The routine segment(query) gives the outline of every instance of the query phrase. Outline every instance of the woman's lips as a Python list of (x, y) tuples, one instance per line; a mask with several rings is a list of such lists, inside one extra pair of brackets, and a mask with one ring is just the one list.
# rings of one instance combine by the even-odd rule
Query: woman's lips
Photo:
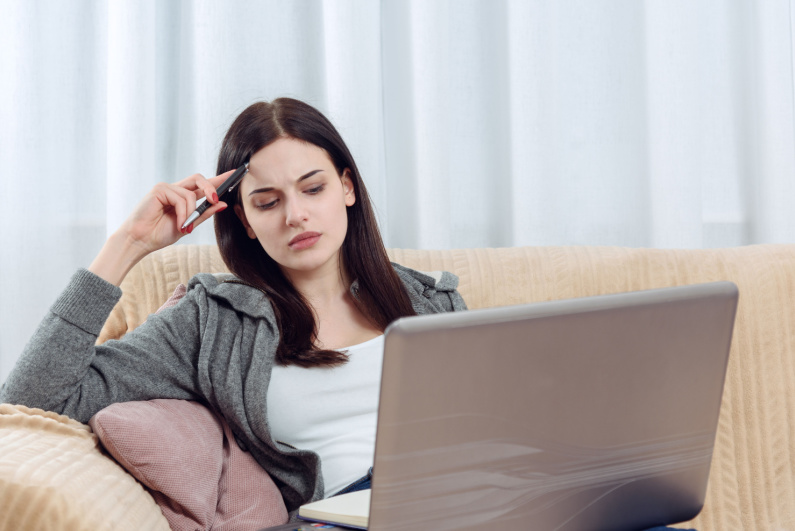
[(288, 245), (291, 249), (296, 250), (300, 250), (308, 248), (314, 245), (319, 239), (321, 235), (320, 233), (308, 231), (298, 235), (291, 239)]

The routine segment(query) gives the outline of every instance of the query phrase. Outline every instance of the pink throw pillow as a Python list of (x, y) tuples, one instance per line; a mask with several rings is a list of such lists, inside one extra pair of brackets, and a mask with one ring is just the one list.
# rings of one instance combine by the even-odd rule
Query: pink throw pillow
[(179, 283), (176, 287), (174, 291), (167, 301), (154, 313), (158, 313), (166, 309), (175, 306), (179, 301), (180, 299), (184, 297), (187, 291), (187, 287), (183, 284)]
[[(288, 515), (280, 492), (266, 471), (262, 469), (250, 454), (240, 449), (228, 424), (200, 403), (182, 400), (159, 399), (149, 401), (116, 403), (100, 411), (88, 422), (108, 452), (132, 475), (148, 488), (173, 530), (193, 531), (198, 529), (231, 531), (257, 529), (287, 523)], [(186, 287), (181, 283), (159, 311), (175, 305), (186, 293)]]
[(196, 402), (170, 399), (113, 404), (97, 413), (89, 422), (105, 448), (124, 468), (149, 489), (173, 530), (254, 530), (285, 523), (289, 518), (280, 492), (267, 473), (250, 454), (240, 449), (228, 425), (204, 406)]

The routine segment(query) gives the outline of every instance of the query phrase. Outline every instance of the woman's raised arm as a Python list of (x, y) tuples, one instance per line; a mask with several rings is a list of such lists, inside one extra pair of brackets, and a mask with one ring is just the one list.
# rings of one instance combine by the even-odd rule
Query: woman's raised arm
[[(166, 247), (174, 243), (217, 212), (223, 210), (228, 205), (217, 198), (216, 189), (234, 170), (206, 180), (201, 174), (195, 174), (174, 184), (162, 183), (156, 185), (143, 199), (118, 230), (110, 236), (88, 269), (95, 274), (116, 286), (120, 285), (127, 274), (136, 263), (153, 251)], [(203, 196), (212, 205), (193, 223), (183, 231), (179, 229), (195, 209), (197, 198)]]

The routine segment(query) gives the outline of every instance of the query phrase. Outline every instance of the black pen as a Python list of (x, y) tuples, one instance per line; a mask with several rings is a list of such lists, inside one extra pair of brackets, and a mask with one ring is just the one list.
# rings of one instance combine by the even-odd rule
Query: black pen
[[(227, 192), (232, 191), (248, 171), (249, 164), (247, 162), (236, 170), (232, 175), (217, 188), (217, 194), (220, 200)], [(211, 205), (205, 198), (203, 203), (200, 204), (184, 223), (181, 228), (183, 230), (201, 216)]]

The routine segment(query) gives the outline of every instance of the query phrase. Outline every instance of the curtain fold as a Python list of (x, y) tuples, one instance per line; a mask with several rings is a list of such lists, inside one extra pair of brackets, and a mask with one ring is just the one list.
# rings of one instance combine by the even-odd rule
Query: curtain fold
[[(28, 337), (75, 268), (88, 265), (105, 240), (155, 182), (179, 180), (193, 173), (213, 174), (222, 137), (235, 116), (252, 102), (286, 96), (301, 98), (325, 112), (344, 136), (368, 185), (388, 247), (447, 248), (528, 245), (609, 245), (692, 248), (795, 241), (795, 104), (792, 1), (751, 2), (638, 0), (380, 0), (210, 1), (0, 0), (0, 173), (5, 194), (1, 216), (0, 382), (6, 377)], [(214, 243), (211, 222), (184, 240), (191, 243)]]

